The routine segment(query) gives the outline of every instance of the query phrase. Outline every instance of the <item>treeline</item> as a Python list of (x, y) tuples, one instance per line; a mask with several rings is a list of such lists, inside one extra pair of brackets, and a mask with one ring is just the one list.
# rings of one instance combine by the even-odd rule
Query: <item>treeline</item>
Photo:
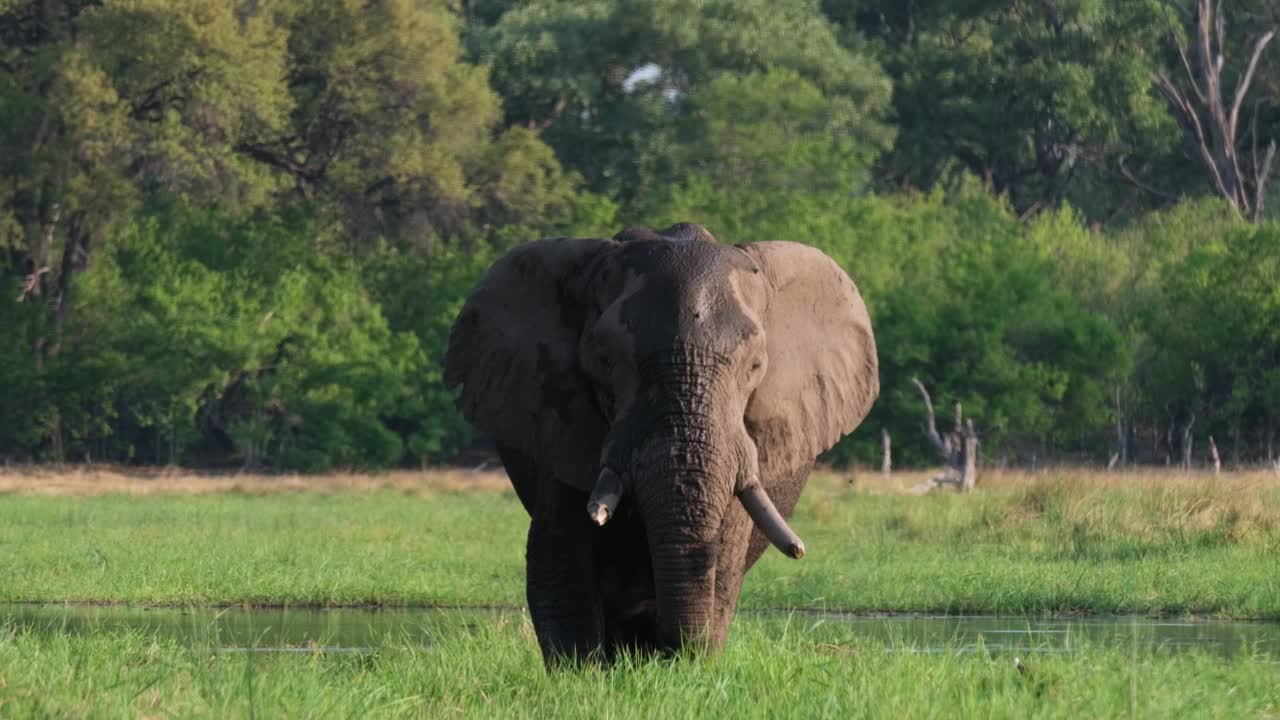
[[(498, 253), (520, 241), (559, 234), (609, 235), (627, 225), (701, 221), (723, 240), (794, 239), (823, 248), (855, 276), (872, 312), (882, 360), (882, 397), (862, 429), (830, 453), (835, 462), (876, 457), (881, 428), (891, 431), (900, 461), (926, 461), (917, 376), (943, 408), (959, 400), (978, 424), (988, 461), (1179, 461), (1186, 442), (1214, 438), (1227, 463), (1271, 460), (1280, 416), (1280, 224), (1267, 219), (1273, 138), (1280, 137), (1280, 56), (1259, 40), (1280, 18), (1272, 2), (1241, 0), (1223, 20), (1157, 0), (1087, 3), (722, 0), (461, 1), (403, 0), (0, 0), (0, 351), (0, 458), (322, 469), (448, 462), (475, 440), (440, 383), (446, 332), (469, 286)], [(1202, 24), (1223, 61), (1197, 61)], [(1211, 86), (1220, 92), (1223, 126), (1217, 128)]]

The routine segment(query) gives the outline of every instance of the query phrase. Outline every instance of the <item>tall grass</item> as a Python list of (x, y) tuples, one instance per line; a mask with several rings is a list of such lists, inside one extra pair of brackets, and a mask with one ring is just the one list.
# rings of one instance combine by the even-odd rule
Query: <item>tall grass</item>
[(978, 491), (966, 496), (947, 491), (917, 497), (906, 492), (920, 477), (901, 477), (887, 482), (877, 475), (823, 477), (812, 483), (797, 510), (796, 522), (812, 552), (792, 567), (770, 556), (754, 572), (748, 598), (752, 604), (851, 607), (857, 609), (1024, 613), (1077, 612), (1201, 613), (1280, 619), (1280, 479), (1266, 473), (1214, 476), (1204, 475), (1054, 471), (1037, 474), (988, 472)]
[[(988, 472), (974, 494), (936, 493), (918, 497), (905, 492), (919, 476), (821, 475), (812, 480), (793, 519), (810, 552), (798, 563), (770, 550), (748, 577), (741, 600), (744, 607), (823, 607), (843, 609), (1002, 613), (1081, 612), (1195, 613), (1280, 620), (1280, 481), (1273, 474), (1205, 475), (1056, 471), (1034, 475)], [(0, 498), (0, 600), (93, 600), (167, 603), (520, 605), (523, 601), (523, 559), (527, 517), (512, 493), (486, 477), (483, 492), (464, 491), (466, 477), (445, 483), (427, 474), (418, 483), (401, 474), (394, 482), (317, 482), (322, 491), (304, 492), (293, 482), (285, 493), (265, 480), (220, 493), (184, 494), (202, 481), (184, 477), (186, 489), (149, 485), (143, 496), (124, 488), (103, 496), (49, 497), (31, 493), (41, 486), (33, 481)]]
[(1223, 660), (1200, 652), (1136, 654), (1125, 648), (1081, 647), (1072, 655), (1032, 654), (1020, 658), (1020, 670), (1009, 656), (944, 648), (928, 653), (849, 640), (836, 624), (764, 630), (748, 622), (738, 629), (722, 655), (713, 658), (629, 659), (609, 671), (591, 668), (548, 674), (543, 669), (527, 621), (478, 626), (469, 633), (441, 637), (429, 648), (404, 645), (391, 636), (365, 654), (223, 652), (198, 640), (186, 644), (130, 632), (42, 637), (26, 633), (0, 633), (0, 715), (96, 717), (593, 717), (619, 718), (890, 717), (1269, 717), (1280, 707), (1279, 669), (1271, 658), (1246, 653)]

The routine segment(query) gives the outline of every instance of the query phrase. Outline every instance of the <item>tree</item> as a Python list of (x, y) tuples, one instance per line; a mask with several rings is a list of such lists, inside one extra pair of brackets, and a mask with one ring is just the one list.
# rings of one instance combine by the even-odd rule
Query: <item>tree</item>
[(1160, 44), (1160, 0), (1109, 3), (1084, 0), (1039, 2), (920, 0), (825, 0), (823, 9), (842, 29), (841, 37), (850, 47), (870, 46), (894, 81), (894, 116), (899, 134), (895, 150), (882, 159), (877, 174), (884, 186), (926, 189), (964, 173), (980, 176), (995, 192), (1008, 195), (1018, 213), (1025, 216), (1067, 201), (1098, 223), (1168, 201), (1182, 190), (1151, 179), (1179, 176), (1166, 171), (1170, 152), (1177, 147), (1177, 128), (1151, 92), (1148, 77), (1160, 59), (1149, 51)]
[(331, 207), (352, 236), (366, 240), (376, 235), (428, 239), (441, 235), (456, 235), (487, 223), (550, 225), (569, 212), (575, 195), (574, 179), (566, 174), (534, 133), (519, 129), (499, 132), (499, 103), (482, 68), (463, 62), (455, 19), (444, 3), (415, 0), (334, 3), (330, 0), (311, 0), (278, 5), (288, 40), (285, 61), (291, 109), (288, 123), (240, 140), (236, 148), (285, 176), (296, 198), (315, 199)]
[(1197, 244), (1186, 256), (1162, 269), (1159, 302), (1153, 303), (1146, 323), (1157, 346), (1147, 367), (1148, 381), (1169, 412), (1182, 418), (1193, 416), (1210, 433), (1231, 438), (1232, 454), (1238, 456), (1247, 442), (1260, 451), (1264, 444), (1274, 444), (1274, 433), (1280, 421), (1276, 406), (1280, 399), (1280, 323), (1280, 229), (1273, 222), (1255, 226), (1243, 225)]
[(564, 164), (581, 172), (593, 190), (609, 194), (625, 207), (663, 191), (698, 167), (685, 164), (690, 158), (681, 154), (696, 139), (676, 132), (683, 120), (692, 120), (696, 98), (710, 83), (772, 71), (790, 73), (828, 97), (858, 111), (842, 119), (854, 126), (840, 129), (877, 143), (888, 135), (882, 115), (889, 99), (890, 85), (873, 59), (838, 44), (832, 27), (809, 0), (714, 0), (700, 4), (670, 0), (593, 0), (586, 2), (535, 0), (508, 9), (492, 27), (474, 32), (472, 46), (477, 58), (492, 64), (494, 84), (501, 93), (509, 122), (541, 130)]
[[(864, 426), (889, 428), (901, 457), (913, 462), (931, 454), (920, 432), (920, 396), (910, 379), (919, 377), (941, 407), (959, 401), (982, 435), (982, 446), (989, 455), (1076, 450), (1093, 447), (1097, 432), (1105, 432), (1111, 417), (1110, 389), (1127, 368), (1122, 336), (1108, 318), (1077, 300), (1059, 283), (1050, 260), (1004, 200), (991, 197), (974, 178), (950, 193), (865, 198), (859, 212), (845, 220), (846, 234), (828, 251), (849, 270), (869, 305), (880, 353), (881, 395)], [(876, 439), (856, 433), (833, 452), (837, 460), (859, 453), (865, 460), (876, 456)]]
[[(118, 332), (111, 323), (74, 323), (72, 313), (93, 311), (74, 297), (90, 262), (149, 206), (173, 202), (216, 211), (229, 223), (263, 210), (277, 214), (304, 206), (324, 229), (311, 235), (323, 257), (377, 247), (364, 241), (380, 236), (421, 251), (441, 239), (477, 246), (507, 243), (559, 229), (611, 222), (614, 206), (605, 199), (578, 193), (579, 177), (564, 170), (534, 130), (502, 127), (498, 98), (488, 86), (486, 70), (463, 61), (455, 18), (442, 0), (374, 0), (286, 2), (282, 0), (4, 0), (0, 6), (0, 233), (0, 312), (31, 362), (7, 375), (28, 387), (27, 407), (49, 409), (39, 431), (60, 453), (72, 409), (109, 421), (102, 404), (112, 391), (105, 385), (77, 404), (62, 372), (82, 366), (57, 359), (73, 343), (84, 353), (99, 347), (91, 332)], [(234, 293), (216, 277), (207, 286)], [(341, 251), (318, 244), (341, 242)]]
[(1192, 18), (1195, 28), (1191, 53), (1178, 30), (1173, 33), (1190, 92), (1185, 92), (1162, 71), (1154, 71), (1151, 79), (1167, 100), (1184, 133), (1187, 144), (1206, 172), (1215, 191), (1227, 200), (1240, 216), (1256, 222), (1262, 218), (1266, 197), (1266, 186), (1277, 150), (1276, 141), (1272, 139), (1259, 160), (1258, 99), (1254, 103), (1251, 130), (1241, 131), (1241, 114), (1251, 90), (1260, 58), (1277, 33), (1275, 28), (1264, 31), (1252, 43), (1252, 50), (1230, 97), (1222, 75), (1226, 63), (1224, 55), (1227, 51), (1226, 20), (1220, 3), (1216, 8), (1211, 0), (1197, 0)]
[(657, 138), (668, 149), (672, 167), (681, 169), (664, 186), (632, 204), (634, 213), (654, 224), (696, 217), (733, 240), (764, 239), (777, 232), (797, 232), (804, 216), (846, 206), (867, 192), (871, 168), (879, 154), (890, 146), (891, 131), (869, 124), (865, 109), (845, 96), (831, 96), (793, 71), (777, 70), (743, 75), (720, 72), (690, 94), (678, 123)]
[(166, 0), (123, 0), (107, 4), (70, 0), (7, 2), (0, 13), (0, 154), (7, 160), (0, 168), (0, 246), (8, 249), (8, 268), (25, 276), (20, 300), (47, 304), (51, 313), (35, 313), (22, 332), (39, 365), (60, 350), (63, 328), (73, 304), (74, 275), (86, 267), (94, 248), (148, 193), (157, 190), (250, 205), (271, 190), (273, 182), (260, 166), (234, 150), (241, 138), (278, 127), (286, 121), (288, 105), (280, 53), (285, 38), (262, 11), (229, 3), (196, 4)]

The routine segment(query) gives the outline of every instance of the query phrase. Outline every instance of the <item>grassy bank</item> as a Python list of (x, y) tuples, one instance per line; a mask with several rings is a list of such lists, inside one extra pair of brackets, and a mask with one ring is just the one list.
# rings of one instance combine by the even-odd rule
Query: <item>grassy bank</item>
[(742, 623), (722, 655), (712, 658), (625, 663), (614, 671), (585, 670), (549, 675), (543, 672), (527, 620), (442, 637), (428, 649), (406, 647), (391, 637), (366, 655), (225, 653), (210, 645), (157, 640), (129, 632), (47, 637), (18, 633), (0, 634), (0, 715), (95, 717), (660, 717), (1032, 717), (1274, 717), (1280, 702), (1274, 661), (1244, 654), (1226, 660), (1197, 652), (1139, 654), (1120, 648), (1085, 647), (1068, 656), (1030, 653), (1019, 672), (1010, 656), (950, 650), (925, 654), (848, 641), (837, 624), (785, 629)]
[[(1209, 476), (1051, 472), (1036, 476), (989, 473), (980, 492), (965, 497), (948, 493), (918, 497), (901, 491), (916, 479), (907, 475), (892, 482), (825, 475), (812, 481), (793, 520), (810, 553), (797, 563), (770, 551), (749, 576), (743, 590), (743, 606), (989, 613), (1093, 612), (1192, 613), (1280, 620), (1280, 480), (1270, 474)], [(83, 479), (8, 475), (0, 483), (0, 601), (102, 600), (150, 603), (379, 604), (521, 605), (526, 515), (498, 476), (400, 474), (378, 478), (301, 479), (165, 477)]]

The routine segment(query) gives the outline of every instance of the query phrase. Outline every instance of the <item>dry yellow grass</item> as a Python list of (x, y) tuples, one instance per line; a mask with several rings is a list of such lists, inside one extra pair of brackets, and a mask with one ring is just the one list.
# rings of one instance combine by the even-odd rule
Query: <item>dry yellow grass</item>
[[(1015, 489), (1049, 485), (1066, 482), (1081, 488), (1166, 488), (1170, 487), (1199, 488), (1218, 485), (1234, 488), (1280, 488), (1280, 472), (1272, 470), (1257, 470), (1225, 471), (1218, 475), (1205, 471), (1184, 472), (1177, 469), (1157, 467), (1107, 471), (1096, 468), (1062, 466), (1041, 469), (1035, 472), (1018, 469), (981, 468), (979, 472), (978, 489)], [(827, 481), (852, 486), (861, 491), (890, 494), (912, 493), (915, 486), (940, 474), (938, 469), (895, 471), (887, 478), (878, 471), (868, 469), (853, 471), (819, 471), (819, 475), (828, 477)]]
[[(1149, 541), (1163, 535), (1214, 532), (1235, 543), (1259, 536), (1271, 536), (1280, 526), (1280, 474), (1274, 471), (1250, 470), (1220, 473), (1145, 468), (1113, 472), (1085, 468), (1059, 467), (1033, 473), (1021, 470), (986, 469), (980, 472), (974, 507), (980, 509), (984, 523), (993, 529), (1019, 526), (1040, 521), (1048, 514), (1081, 535), (1126, 536), (1139, 541)], [(828, 473), (816, 478), (817, 493), (835, 496), (850, 487), (867, 494), (900, 495), (915, 494), (914, 487), (937, 474), (926, 471), (893, 473), (888, 479), (876, 471)], [(955, 490), (934, 490), (952, 494)]]
[[(267, 493), (309, 491), (327, 492), (389, 489), (435, 491), (505, 491), (511, 488), (502, 468), (479, 470), (444, 468), (366, 473), (342, 472), (323, 474), (272, 474), (209, 471), (170, 467), (138, 467), (76, 464), (72, 465), (19, 465), (0, 468), (0, 493), (63, 496), (114, 494), (203, 494), (221, 492)], [(1258, 497), (1280, 489), (1280, 473), (1260, 470), (1225, 472), (1220, 475), (1153, 468), (1108, 472), (1090, 468), (1060, 467), (1031, 472), (1023, 470), (982, 469), (980, 474), (978, 490), (1072, 489), (1077, 496), (1107, 489), (1146, 491), (1196, 490), (1217, 496)], [(913, 488), (938, 474), (935, 470), (896, 471), (887, 478), (873, 470), (843, 471), (825, 468), (816, 470), (808, 488), (822, 492), (837, 492), (851, 489), (872, 494), (914, 494)]]
[(43, 465), (0, 468), (0, 493), (57, 496), (90, 496), (108, 494), (151, 495), (156, 494), (187, 495), (229, 492), (260, 494), (306, 492), (366, 491), (382, 489), (430, 492), (459, 491), (505, 491), (511, 489), (506, 476), (501, 470), (474, 471), (462, 469), (437, 469), (422, 471), (401, 470), (378, 473), (334, 473), (319, 475), (233, 473), (220, 473), (163, 467), (139, 468), (105, 465)]

